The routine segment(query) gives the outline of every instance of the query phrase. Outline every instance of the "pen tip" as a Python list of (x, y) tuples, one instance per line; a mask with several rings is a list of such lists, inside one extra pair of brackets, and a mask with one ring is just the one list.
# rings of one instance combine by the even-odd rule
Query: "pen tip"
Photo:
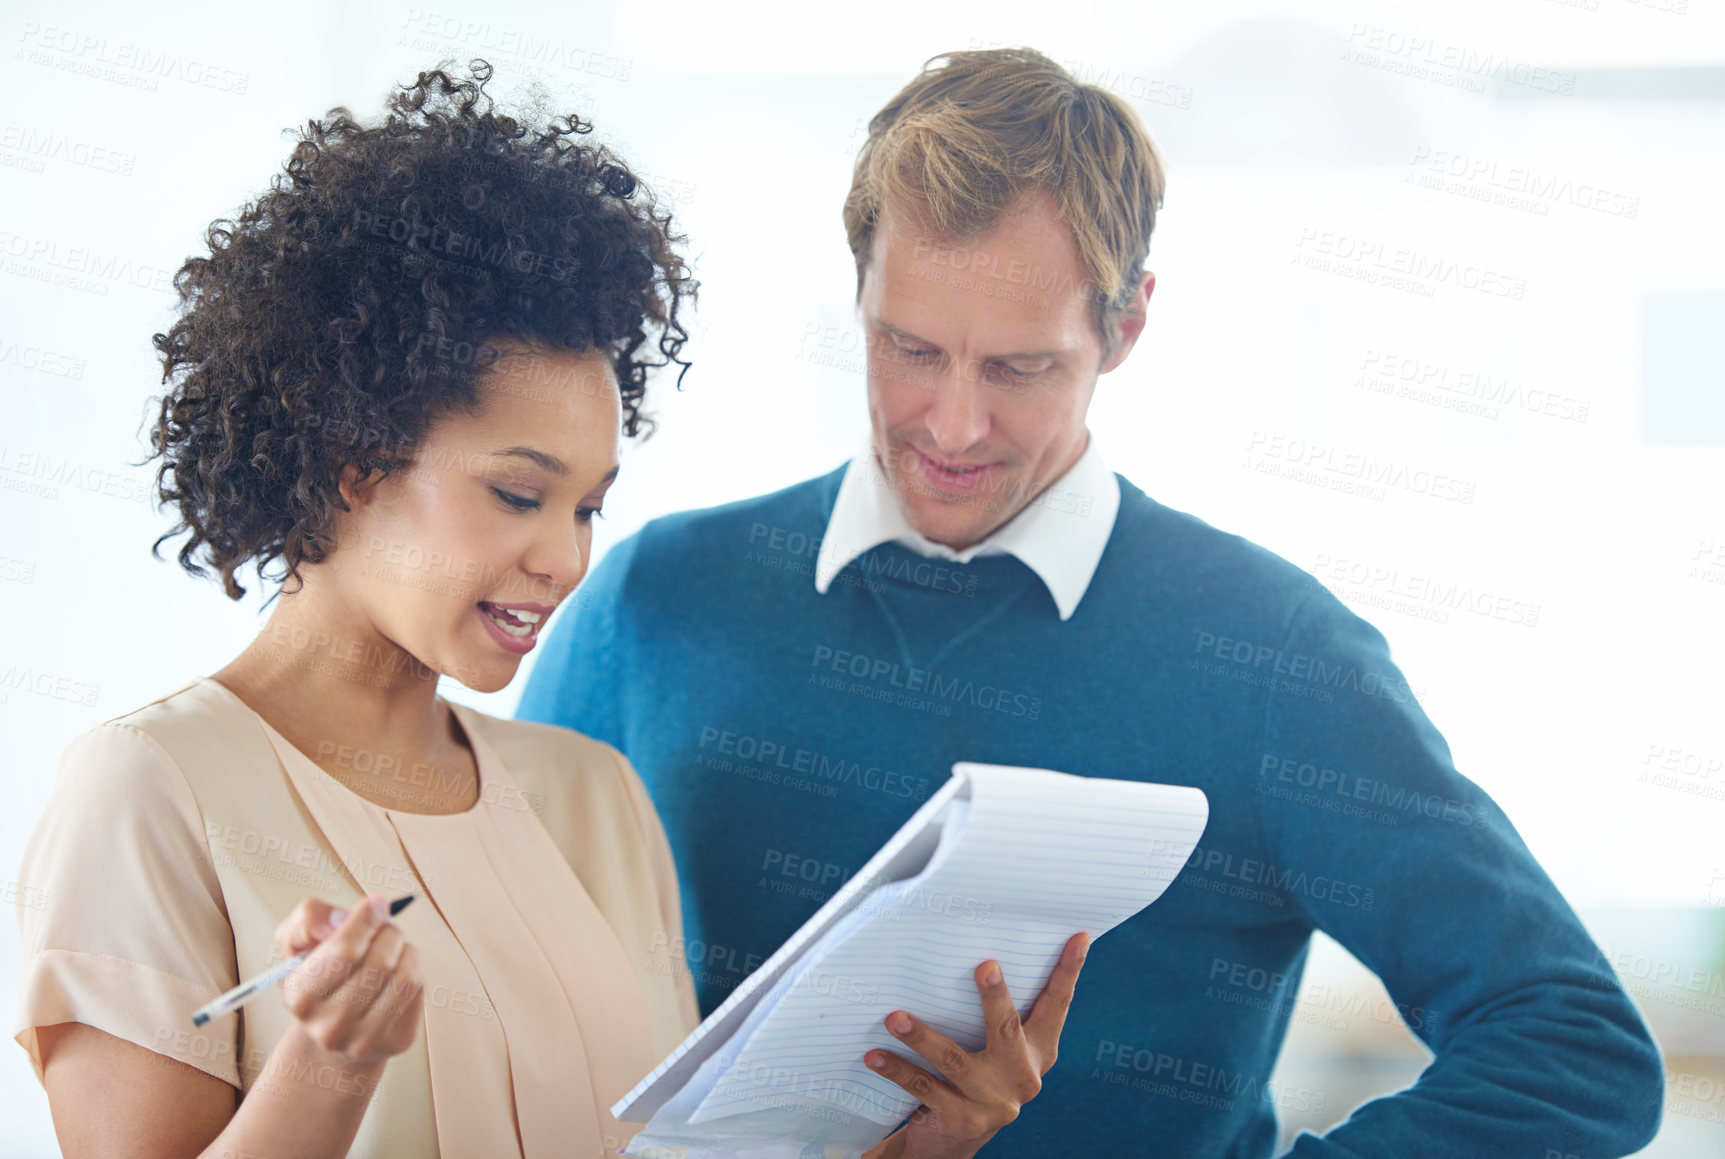
[(400, 913), (410, 902), (414, 900), (415, 895), (410, 894), (394, 901), (390, 903), (390, 915), (393, 916)]
[(195, 1026), (202, 1027), (209, 1019), (209, 1015), (201, 1012), (193, 1015), (192, 1020)]

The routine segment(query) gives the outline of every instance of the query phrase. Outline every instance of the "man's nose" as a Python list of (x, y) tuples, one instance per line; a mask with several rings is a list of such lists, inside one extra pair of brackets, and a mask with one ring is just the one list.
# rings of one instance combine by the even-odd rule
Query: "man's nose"
[(955, 359), (947, 373), (939, 377), (933, 386), (934, 396), (924, 421), (937, 449), (946, 454), (957, 455), (981, 442), (988, 432), (990, 421), (988, 402), (974, 364), (965, 364)]

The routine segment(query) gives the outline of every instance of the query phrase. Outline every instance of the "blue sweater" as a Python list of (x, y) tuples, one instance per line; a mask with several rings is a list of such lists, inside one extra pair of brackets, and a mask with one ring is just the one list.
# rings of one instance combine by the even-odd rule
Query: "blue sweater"
[[(1487, 793), (1460, 774), (1376, 631), (1290, 562), (1154, 501), (1122, 477), (1119, 517), (1082, 603), (1064, 623), (1041, 579), (1011, 555), (953, 564), (884, 544), (854, 561), (821, 596), (812, 569), (843, 469), (767, 496), (655, 520), (607, 554), (546, 640), (518, 712), (614, 743), (635, 763), (663, 817), (681, 875), (686, 952), (705, 1014), (820, 906), (964, 759), (1197, 786), (1209, 796), (1210, 819), (1200, 845), (1165, 896), (1094, 944), (1043, 1092), (986, 1149), (990, 1156), (1130, 1155), (1261, 1159), (1275, 1149), (1277, 1108), (1326, 1110), (1323, 1093), (1268, 1084), (1290, 1017), (1313, 929), (1323, 929), (1383, 979), (1402, 1020), (1436, 1055), (1414, 1087), (1367, 1103), (1323, 1138), (1304, 1133), (1289, 1154), (1314, 1158), (1623, 1156), (1647, 1144), (1661, 1118), (1662, 1061), (1638, 1012), (1575, 915)], [(1380, 1013), (1324, 1010), (1322, 1017), (1367, 1018)]]

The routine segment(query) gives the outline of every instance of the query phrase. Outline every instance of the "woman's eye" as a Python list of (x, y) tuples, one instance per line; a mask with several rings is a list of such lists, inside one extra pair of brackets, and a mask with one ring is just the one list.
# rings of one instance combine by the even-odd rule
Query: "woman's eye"
[(603, 517), (602, 509), (594, 507), (577, 507), (577, 517), (584, 523), (590, 523), (595, 516), (599, 517)]
[(513, 494), (498, 488), (493, 488), (494, 494), (514, 509), (523, 511), (537, 509), (540, 505), (538, 501)]

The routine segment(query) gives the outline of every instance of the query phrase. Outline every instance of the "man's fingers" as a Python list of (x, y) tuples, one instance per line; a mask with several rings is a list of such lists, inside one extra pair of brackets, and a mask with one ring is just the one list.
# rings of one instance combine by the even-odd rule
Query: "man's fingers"
[(926, 1070), (888, 1051), (875, 1049), (865, 1053), (864, 1060), (870, 1068), (901, 1087), (937, 1114), (954, 1112), (964, 1101), (963, 1097), (949, 1085)]
[(1081, 931), (1068, 940), (1047, 984), (1024, 1021), (1025, 1035), (1037, 1046), (1048, 1066), (1052, 1065), (1059, 1038), (1074, 995), (1076, 983), (1090, 945), (1090, 935)]
[(985, 1050), (1010, 1049), (1022, 1038), (1023, 1031), (1019, 1014), (1013, 1002), (998, 962), (991, 960), (979, 965), (974, 972), (974, 979), (981, 997), (986, 1033)]
[(972, 1068), (972, 1055), (949, 1037), (903, 1011), (895, 1011), (884, 1020), (887, 1029), (908, 1047), (942, 1074), (945, 1080), (961, 1091), (965, 1089), (967, 1077)]

